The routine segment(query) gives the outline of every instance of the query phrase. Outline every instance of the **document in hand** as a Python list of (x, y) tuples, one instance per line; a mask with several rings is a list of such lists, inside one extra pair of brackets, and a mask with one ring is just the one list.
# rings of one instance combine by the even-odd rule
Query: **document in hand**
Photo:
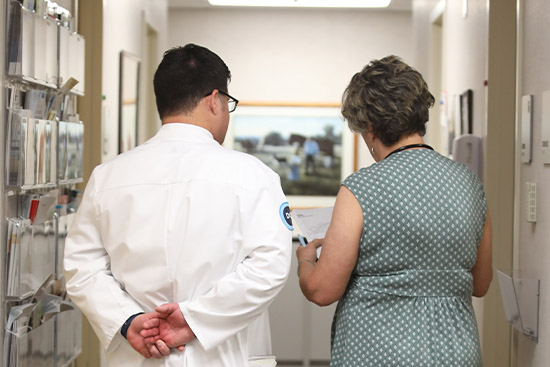
[(252, 367), (275, 367), (277, 364), (275, 357), (276, 356), (250, 356), (249, 359), (249, 366)]
[(325, 208), (302, 209), (296, 209), (291, 211), (292, 219), (294, 220), (304, 236), (309, 241), (318, 238), (324, 238), (332, 217), (333, 207), (323, 207)]

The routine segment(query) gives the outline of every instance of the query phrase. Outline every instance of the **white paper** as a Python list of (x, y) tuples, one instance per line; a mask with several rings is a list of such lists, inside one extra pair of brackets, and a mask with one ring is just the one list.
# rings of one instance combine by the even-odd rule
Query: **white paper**
[(32, 12), (26, 11), (22, 11), (22, 52), (21, 56), (22, 64), (22, 75), (29, 77), (34, 77), (34, 59), (35, 61), (34, 52), (34, 16)]
[(49, 20), (45, 20), (46, 36), (46, 40), (45, 59), (44, 59), (46, 71), (47, 79), (47, 83), (57, 84), (58, 71), (57, 69), (58, 65), (57, 60), (57, 50), (58, 46), (57, 31), (58, 26), (53, 22)]
[(67, 28), (60, 26), (59, 29), (59, 75), (60, 81), (58, 82), (62, 85), (69, 79), (70, 75), (70, 57), (69, 42), (70, 32)]
[(39, 202), (36, 215), (34, 221), (35, 224), (43, 223), (51, 216), (55, 208), (57, 200), (57, 190), (54, 190), (51, 194), (40, 196)]
[(22, 124), (26, 124), (26, 136), (25, 151), (24, 155), (25, 159), (25, 174), (24, 185), (33, 185), (37, 182), (35, 180), (36, 164), (35, 141), (36, 130), (35, 129), (35, 118), (26, 118), (22, 120)]
[(47, 48), (47, 31), (45, 18), (34, 16), (34, 42), (33, 40), (34, 47), (34, 74), (34, 78), (40, 81), (47, 82), (47, 75), (46, 64), (45, 60)]
[(275, 356), (250, 356), (249, 359), (250, 367), (274, 367), (277, 365), (276, 361)]
[(302, 232), (305, 238), (309, 241), (319, 238), (324, 238), (331, 221), (333, 211), (333, 207), (326, 207), (324, 208), (302, 209), (296, 209), (291, 212), (292, 218)]

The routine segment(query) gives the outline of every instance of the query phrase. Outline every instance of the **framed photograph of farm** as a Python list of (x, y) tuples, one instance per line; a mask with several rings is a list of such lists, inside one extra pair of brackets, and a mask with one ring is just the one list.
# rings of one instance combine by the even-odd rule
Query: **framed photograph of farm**
[(280, 175), (282, 187), (292, 208), (332, 206), (342, 180), (355, 169), (355, 137), (349, 130), (342, 116), (338, 105), (258, 105), (240, 104), (231, 117), (229, 129), (224, 145), (229, 148), (250, 154), (258, 158)]

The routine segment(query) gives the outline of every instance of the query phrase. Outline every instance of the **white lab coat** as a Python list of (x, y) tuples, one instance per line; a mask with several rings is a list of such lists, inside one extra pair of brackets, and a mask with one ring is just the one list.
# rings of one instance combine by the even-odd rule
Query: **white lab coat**
[[(248, 366), (249, 349), (253, 353), (270, 352), (270, 345), (251, 344), (258, 341), (270, 343), (267, 308), (285, 282), (289, 272), (291, 252), (291, 232), (280, 210), (286, 201), (277, 175), (254, 157), (219, 146), (207, 130), (190, 124), (172, 123), (163, 126), (155, 137), (138, 147), (95, 169), (86, 188), (81, 204), (66, 242), (64, 264), (68, 295), (87, 317), (107, 352), (108, 366), (124, 367), (146, 366), (235, 367)], [(122, 325), (131, 314), (152, 311), (157, 306), (167, 302), (179, 302), (181, 311), (197, 337), (181, 352), (173, 351), (169, 357), (159, 360), (142, 358), (119, 333)], [(248, 327), (256, 320), (254, 335), (249, 335)]]

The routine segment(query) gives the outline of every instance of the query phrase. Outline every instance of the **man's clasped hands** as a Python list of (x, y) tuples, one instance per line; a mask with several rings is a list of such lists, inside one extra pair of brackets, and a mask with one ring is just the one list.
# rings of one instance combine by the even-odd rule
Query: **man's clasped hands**
[(145, 358), (162, 358), (171, 354), (170, 348), (176, 348), (180, 351), (184, 350), (185, 345), (195, 338), (194, 334), (187, 323), (177, 303), (168, 303), (158, 307), (152, 312), (141, 314), (134, 318), (127, 331), (126, 337), (131, 346)]

